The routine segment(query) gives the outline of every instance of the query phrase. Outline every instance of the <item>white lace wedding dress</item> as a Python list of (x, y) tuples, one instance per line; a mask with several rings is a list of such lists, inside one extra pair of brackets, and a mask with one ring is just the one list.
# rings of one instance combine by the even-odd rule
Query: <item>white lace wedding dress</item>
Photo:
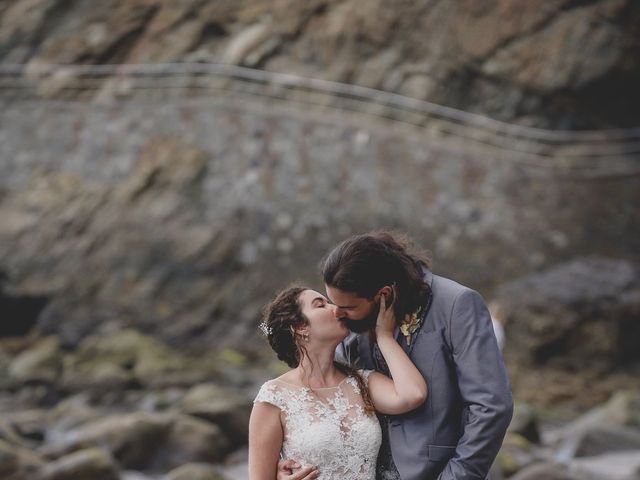
[[(376, 416), (365, 413), (363, 400), (355, 378), (347, 377), (336, 387), (312, 389), (291, 384), (278, 379), (270, 380), (263, 385), (254, 401), (271, 403), (282, 411), (284, 438), (282, 449), (283, 458), (295, 460), (303, 466), (318, 465), (321, 480), (375, 480), (376, 461), (381, 441), (381, 429)], [(366, 382), (371, 371), (359, 371)]]

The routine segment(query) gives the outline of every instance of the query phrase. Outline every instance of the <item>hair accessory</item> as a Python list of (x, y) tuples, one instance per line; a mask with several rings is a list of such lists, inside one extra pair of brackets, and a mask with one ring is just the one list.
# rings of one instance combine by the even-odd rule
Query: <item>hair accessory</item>
[(266, 337), (270, 336), (273, 332), (272, 327), (268, 326), (265, 321), (262, 321), (259, 325), (258, 327), (264, 336)]

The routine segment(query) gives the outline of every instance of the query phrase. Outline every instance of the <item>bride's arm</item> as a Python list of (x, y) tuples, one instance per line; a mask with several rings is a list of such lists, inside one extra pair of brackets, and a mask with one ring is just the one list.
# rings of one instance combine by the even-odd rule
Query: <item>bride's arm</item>
[(378, 372), (371, 373), (368, 381), (369, 391), (376, 410), (385, 414), (400, 414), (413, 410), (423, 403), (427, 397), (427, 386), (424, 378), (395, 339), (393, 333), (395, 326), (395, 320), (393, 308), (386, 308), (384, 295), (380, 295), (380, 311), (376, 327), (377, 343), (391, 373), (392, 379)]
[(283, 440), (283, 431), (280, 416), (280, 409), (275, 406), (265, 402), (255, 402), (250, 416), (249, 429), (249, 476), (250, 480), (276, 480), (276, 471)]

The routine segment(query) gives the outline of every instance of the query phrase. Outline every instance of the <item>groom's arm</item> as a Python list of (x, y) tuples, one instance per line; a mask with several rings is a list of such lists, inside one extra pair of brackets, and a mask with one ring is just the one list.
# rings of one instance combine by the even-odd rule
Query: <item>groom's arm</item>
[(482, 480), (486, 478), (490, 468), (500, 448), (513, 412), (513, 400), (505, 366), (493, 330), (490, 316), (482, 297), (473, 290), (465, 289), (455, 300), (450, 321), (450, 338), (459, 387), (465, 407), (463, 414), (464, 424), (463, 434), (457, 445), (455, 453), (439, 476), (437, 480)]

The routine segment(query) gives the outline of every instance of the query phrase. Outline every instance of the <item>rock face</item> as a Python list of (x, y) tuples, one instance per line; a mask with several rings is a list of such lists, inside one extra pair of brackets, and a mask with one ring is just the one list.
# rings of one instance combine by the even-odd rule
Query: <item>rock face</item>
[[(167, 343), (196, 345), (202, 350), (226, 343), (237, 347), (256, 344), (259, 310), (276, 291), (297, 278), (319, 289), (318, 261), (333, 245), (348, 235), (386, 226), (408, 230), (421, 246), (434, 251), (436, 271), (488, 294), (496, 283), (590, 250), (626, 258), (636, 255), (634, 230), (640, 223), (640, 212), (630, 207), (640, 201), (634, 176), (593, 179), (566, 177), (562, 170), (529, 167), (481, 150), (472, 152), (436, 136), (407, 134), (378, 125), (338, 120), (328, 123), (288, 110), (272, 109), (267, 113), (239, 106), (211, 105), (204, 102), (153, 104), (135, 100), (115, 105), (39, 103), (26, 109), (19, 101), (3, 110), (3, 168), (0, 234), (0, 270), (6, 271), (5, 297), (47, 299), (41, 310), (11, 312), (7, 317), (12, 325), (35, 324), (39, 333), (59, 335), (64, 346), (72, 348), (101, 325), (108, 331), (130, 327), (154, 333)], [(22, 136), (21, 132), (38, 124), (38, 141)], [(588, 236), (582, 225), (594, 225)]]
[[(636, 53), (640, 45), (640, 8), (634, 0), (601, 0), (587, 3), (568, 0), (534, 1), (517, 6), (492, 0), (480, 3), (466, 0), (446, 1), (387, 2), (380, 0), (316, 0), (300, 3), (295, 0), (201, 2), (197, 0), (174, 2), (159, 0), (108, 0), (96, 5), (79, 1), (70, 9), (64, 0), (13, 0), (0, 6), (0, 60), (5, 63), (41, 64), (158, 63), (190, 60), (226, 62), (365, 85), (498, 117), (540, 126), (572, 128), (638, 124), (639, 93), (634, 87), (640, 78), (640, 62)], [(45, 91), (57, 92), (70, 80), (63, 72), (43, 87)]]
[(577, 259), (544, 272), (507, 283), (498, 289), (497, 296), (505, 311), (507, 338), (507, 355), (520, 362), (531, 365), (550, 365), (573, 371), (583, 371), (588, 368), (604, 371), (639, 362), (640, 353), (637, 347), (640, 343), (640, 272), (636, 264), (611, 259), (590, 257)]
[[(8, 320), (0, 325), (0, 335), (23, 334), (35, 326), (37, 333), (59, 335), (64, 347), (75, 347), (102, 325), (108, 330), (131, 327), (153, 333), (171, 345), (195, 345), (202, 350), (231, 342), (235, 347), (256, 344), (256, 320), (265, 301), (290, 281), (298, 278), (318, 288), (317, 261), (344, 236), (384, 226), (407, 230), (436, 256), (436, 270), (488, 294), (500, 282), (586, 251), (636, 259), (639, 192), (627, 167), (638, 168), (631, 151), (620, 172), (591, 168), (592, 145), (581, 145), (580, 156), (567, 145), (569, 166), (539, 156), (534, 163), (513, 151), (470, 149), (466, 138), (454, 140), (435, 127), (411, 129), (411, 111), (401, 114), (402, 126), (355, 117), (312, 112), (253, 100), (231, 101), (231, 87), (215, 98), (189, 96), (201, 76), (160, 78), (128, 97), (126, 76), (84, 77), (85, 89), (70, 69), (61, 68), (49, 76), (39, 73), (37, 66), (48, 63), (86, 65), (99, 64), (219, 61), (364, 85), (541, 127), (596, 128), (633, 124), (638, 109), (630, 107), (639, 93), (627, 84), (638, 76), (638, 2), (605, 0), (595, 2), (535, 1), (515, 10), (499, 2), (363, 1), (217, 1), (109, 0), (95, 4), (57, 0), (16, 0), (0, 5), (0, 63), (25, 63), (26, 79), (36, 84), (36, 95), (22, 103), (7, 86), (0, 90), (1, 109), (0, 248), (0, 307)], [(101, 384), (129, 382), (132, 374), (109, 366), (100, 371)], [(99, 95), (106, 91), (125, 101), (108, 102)], [(290, 90), (282, 85), (271, 89), (278, 94)], [(68, 385), (86, 381), (80, 373)], [(540, 149), (557, 151), (553, 141)], [(375, 114), (377, 105), (363, 107)], [(602, 87), (608, 96), (594, 95)]]

